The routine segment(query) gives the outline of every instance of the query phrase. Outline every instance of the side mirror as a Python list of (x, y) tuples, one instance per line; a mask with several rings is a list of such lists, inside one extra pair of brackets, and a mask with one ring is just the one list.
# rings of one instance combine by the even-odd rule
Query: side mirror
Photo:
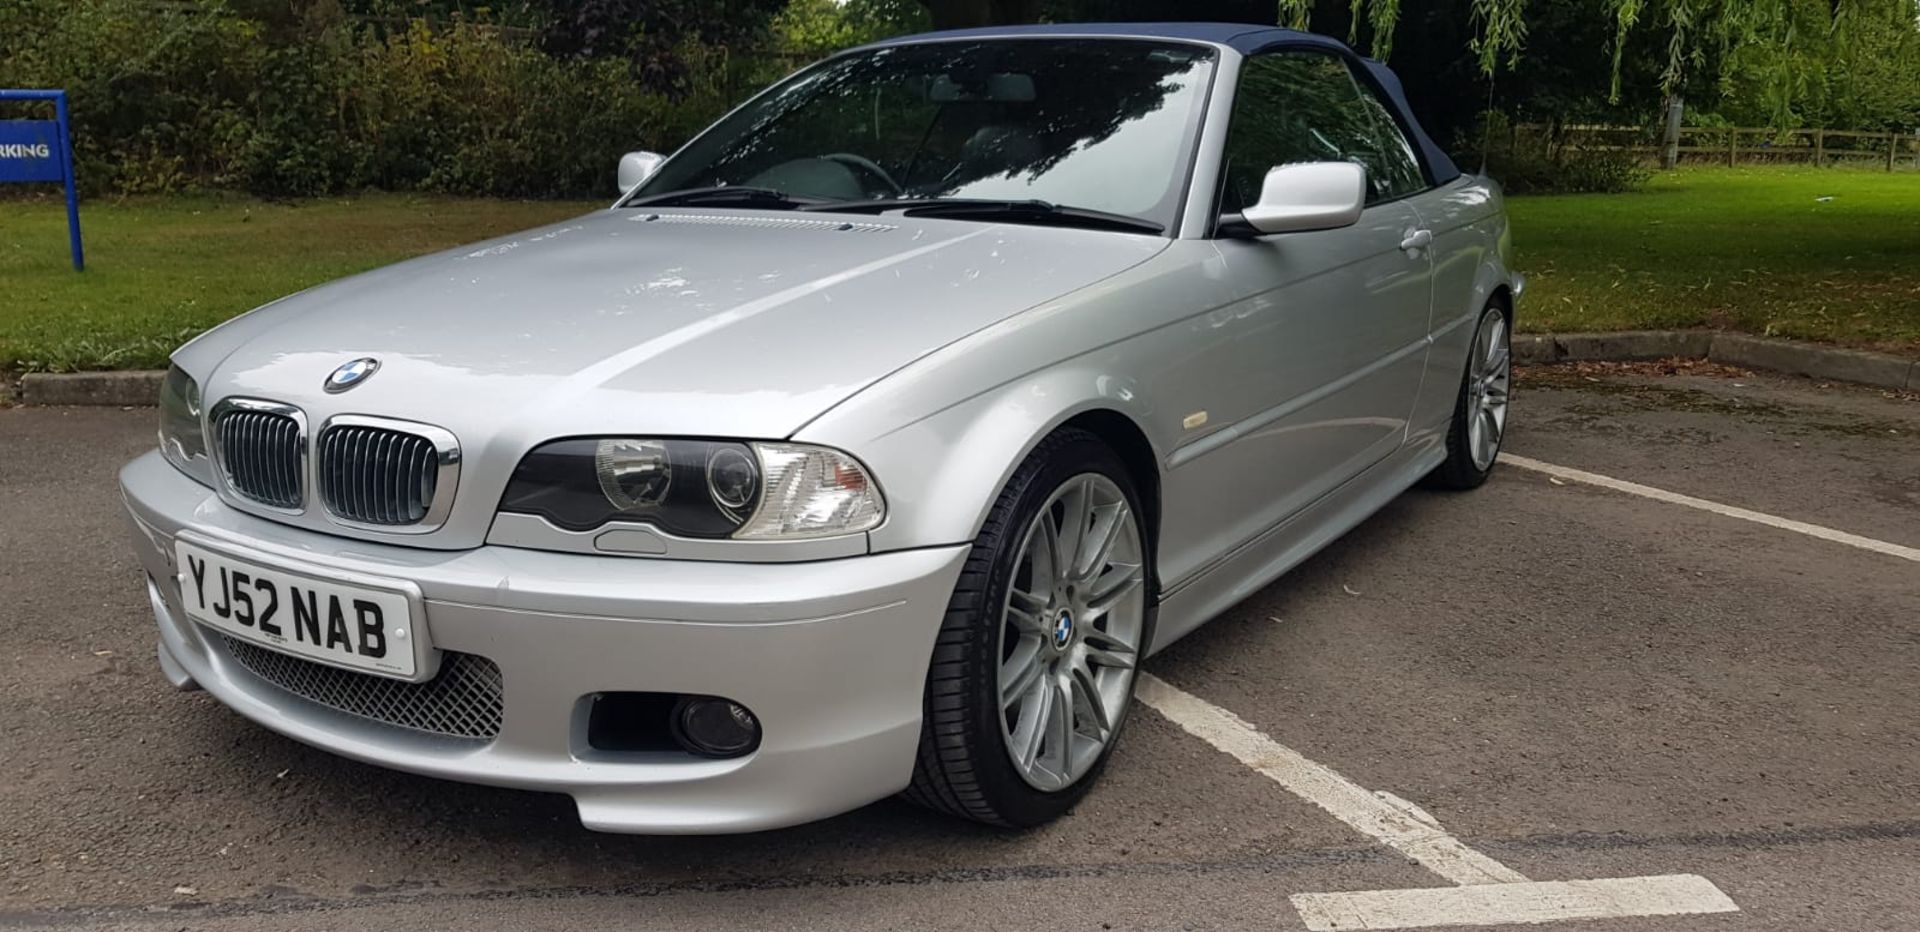
[(623, 195), (647, 180), (667, 158), (663, 154), (648, 151), (627, 152), (620, 160), (617, 173), (619, 189)]
[(1239, 218), (1223, 219), (1222, 232), (1257, 235), (1335, 229), (1354, 225), (1360, 218), (1366, 199), (1366, 172), (1363, 166), (1350, 162), (1313, 162), (1276, 166), (1265, 175), (1258, 203), (1245, 207)]

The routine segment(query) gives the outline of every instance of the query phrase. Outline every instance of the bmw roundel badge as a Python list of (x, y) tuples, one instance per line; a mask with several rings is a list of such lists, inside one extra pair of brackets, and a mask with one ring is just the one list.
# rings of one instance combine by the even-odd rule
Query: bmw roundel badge
[(371, 377), (380, 367), (379, 359), (372, 357), (363, 357), (346, 362), (335, 369), (324, 381), (324, 390), (329, 393), (340, 393), (355, 387)]

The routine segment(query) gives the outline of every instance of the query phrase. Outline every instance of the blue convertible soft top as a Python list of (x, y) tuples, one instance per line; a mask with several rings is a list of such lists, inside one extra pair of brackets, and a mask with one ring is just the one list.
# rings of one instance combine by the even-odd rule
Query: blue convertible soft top
[(1068, 23), (1062, 24), (992, 27), (924, 33), (885, 40), (872, 45), (882, 46), (938, 39), (979, 38), (1019, 36), (1086, 36), (1090, 35), (1206, 42), (1228, 46), (1244, 54), (1288, 46), (1325, 49), (1359, 63), (1391, 103), (1420, 153), (1432, 184), (1448, 183), (1461, 175), (1449, 156), (1433, 142), (1410, 110), (1399, 78), (1383, 63), (1360, 56), (1341, 41), (1326, 36), (1270, 26), (1224, 23)]

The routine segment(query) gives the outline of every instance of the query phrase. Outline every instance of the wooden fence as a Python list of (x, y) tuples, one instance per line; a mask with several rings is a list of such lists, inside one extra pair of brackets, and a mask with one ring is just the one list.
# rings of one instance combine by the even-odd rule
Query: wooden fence
[[(1709, 163), (1725, 165), (1783, 163), (1822, 165), (1884, 166), (1887, 171), (1909, 167), (1920, 168), (1920, 137), (1912, 133), (1832, 130), (1815, 128), (1787, 130), (1745, 127), (1681, 127), (1676, 153), (1680, 162), (1698, 164)], [(1509, 144), (1518, 147), (1527, 135), (1544, 141), (1549, 149), (1632, 151), (1657, 162), (1665, 150), (1658, 128), (1591, 124), (1514, 124)]]

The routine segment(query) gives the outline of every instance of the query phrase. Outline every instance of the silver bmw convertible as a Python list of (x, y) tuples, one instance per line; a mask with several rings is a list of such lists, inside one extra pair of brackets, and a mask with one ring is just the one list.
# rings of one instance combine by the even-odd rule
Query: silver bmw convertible
[(1415, 483), (1468, 490), (1492, 470), (1508, 414), (1510, 322), (1520, 289), (1498, 186), (1458, 170), (1412, 119), (1394, 74), (1327, 38), (1264, 27), (1184, 24), (1038, 27), (934, 33), (853, 49), (805, 69), (748, 101), (669, 157), (636, 151), (617, 166), (624, 193), (612, 207), (571, 221), (402, 263), (286, 297), (206, 333), (176, 352), (162, 392), (158, 447), (120, 474), (168, 677), (279, 733), (354, 759), (436, 777), (569, 794), (591, 829), (656, 833), (749, 831), (825, 817), (898, 793), (933, 809), (1000, 826), (1028, 826), (1059, 816), (1090, 790), (1123, 732), (1140, 662), (1271, 581)]

